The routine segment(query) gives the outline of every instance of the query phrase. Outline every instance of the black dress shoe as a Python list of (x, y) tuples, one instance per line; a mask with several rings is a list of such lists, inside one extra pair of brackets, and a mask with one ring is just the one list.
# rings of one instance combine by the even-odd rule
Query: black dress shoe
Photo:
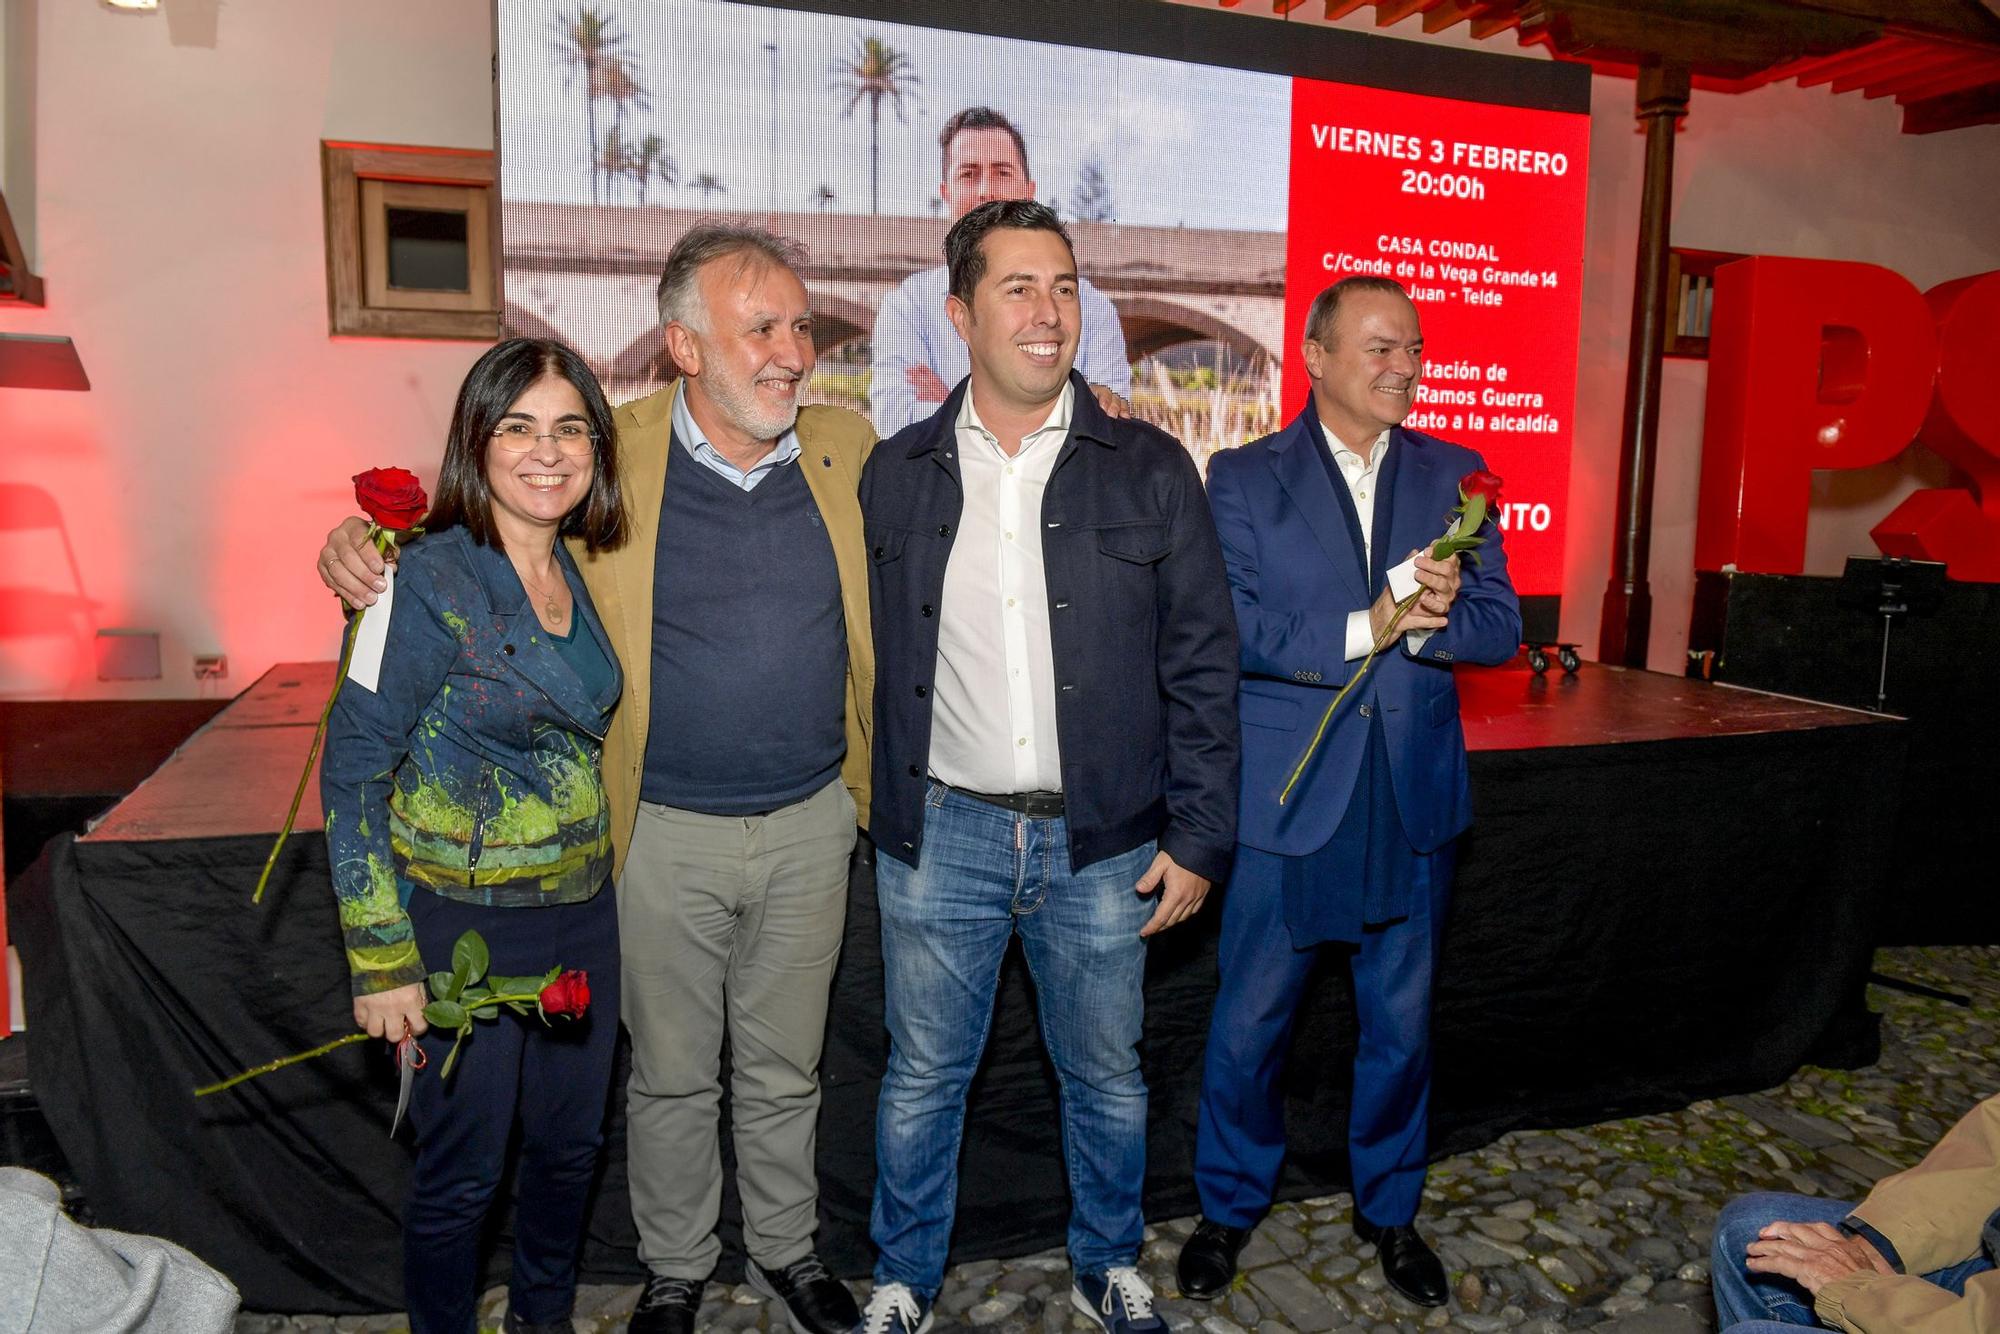
[(779, 1270), (768, 1270), (751, 1260), (747, 1264), (747, 1279), (752, 1288), (781, 1305), (795, 1334), (846, 1334), (860, 1322), (860, 1313), (854, 1298), (844, 1284), (835, 1279), (816, 1255), (810, 1253)]
[(1375, 1225), (1356, 1212), (1353, 1217), (1353, 1230), (1359, 1241), (1376, 1246), (1383, 1274), (1390, 1287), (1409, 1300), (1419, 1305), (1435, 1307), (1444, 1305), (1447, 1299), (1446, 1275), (1439, 1258), (1411, 1224), (1383, 1227)]
[(655, 1275), (648, 1278), (628, 1326), (629, 1334), (693, 1334), (705, 1281)]
[(1236, 1277), (1238, 1255), (1252, 1233), (1252, 1229), (1231, 1227), (1202, 1218), (1181, 1249), (1177, 1264), (1177, 1283), (1181, 1296), (1197, 1300), (1211, 1300), (1227, 1289)]

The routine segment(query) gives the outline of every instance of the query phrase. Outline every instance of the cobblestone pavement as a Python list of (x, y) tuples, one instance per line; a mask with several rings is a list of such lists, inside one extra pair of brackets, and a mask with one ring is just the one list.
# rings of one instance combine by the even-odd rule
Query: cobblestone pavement
[[(1372, 1248), (1354, 1242), (1346, 1194), (1278, 1206), (1246, 1247), (1235, 1290), (1208, 1304), (1180, 1299), (1174, 1291), (1174, 1259), (1194, 1220), (1173, 1220), (1148, 1229), (1142, 1264), (1172, 1330), (1225, 1334), (1334, 1331), (1515, 1330), (1531, 1334), (1590, 1327), (1602, 1334), (1699, 1334), (1714, 1328), (1706, 1265), (1713, 1221), (1719, 1206), (1738, 1193), (1762, 1188), (1857, 1199), (1877, 1178), (1914, 1162), (1965, 1110), (2000, 1087), (2000, 948), (1928, 947), (1883, 949), (1876, 962), (1884, 973), (1972, 995), (1970, 1010), (1871, 986), (1869, 1004), (1883, 1015), (1883, 1055), (1875, 1067), (1851, 1072), (1807, 1068), (1782, 1087), (1580, 1129), (1513, 1133), (1484, 1149), (1434, 1164), (1419, 1224), (1444, 1259), (1454, 1291), (1447, 1308), (1426, 1311), (1386, 1290)], [(1059, 1250), (1017, 1259), (971, 1263), (951, 1271), (939, 1304), (937, 1329), (976, 1328), (1003, 1334), (1095, 1328), (1068, 1308), (1068, 1265)], [(699, 1328), (719, 1331), (787, 1329), (748, 1288), (711, 1285)], [(638, 1289), (594, 1286), (579, 1295), (577, 1334), (609, 1334), (622, 1328)], [(402, 1316), (342, 1319), (245, 1315), (238, 1334), (297, 1330), (370, 1332), (405, 1328)], [(499, 1325), (505, 1296), (497, 1290), (485, 1302), (486, 1321)]]

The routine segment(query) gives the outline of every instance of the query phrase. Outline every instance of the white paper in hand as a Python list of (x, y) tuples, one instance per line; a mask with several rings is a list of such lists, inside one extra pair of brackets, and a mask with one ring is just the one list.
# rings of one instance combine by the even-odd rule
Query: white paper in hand
[(1393, 567), (1387, 573), (1387, 581), (1393, 600), (1400, 603), (1418, 590), (1420, 586), (1415, 577), (1415, 558), (1413, 557)]
[(379, 594), (377, 602), (361, 611), (346, 678), (373, 693), (377, 691), (380, 670), (385, 648), (395, 588), (395, 565), (391, 562), (383, 572), (387, 587)]

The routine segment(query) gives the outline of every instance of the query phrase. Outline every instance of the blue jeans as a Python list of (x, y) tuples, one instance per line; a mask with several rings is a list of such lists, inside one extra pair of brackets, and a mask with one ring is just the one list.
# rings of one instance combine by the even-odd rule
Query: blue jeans
[(1151, 842), (1079, 871), (1070, 869), (1066, 820), (1032, 819), (965, 796), (933, 781), (927, 794), (920, 868), (881, 854), (876, 874), (885, 976), (885, 1017), (891, 1045), (878, 1105), (877, 1170), (870, 1234), (878, 1250), (875, 1281), (902, 1283), (929, 1298), (941, 1287), (956, 1204), (958, 1168), (968, 1088), (986, 1046), (1003, 958), (1011, 936), (1019, 934), (1036, 991), (1042, 1036), (1059, 1079), (1063, 1157), (1073, 1202), (1067, 1251), (1079, 1276), (1135, 1263), (1143, 1235), (1142, 1196), (1148, 1099), (1137, 1050), (1142, 1034), (1145, 942), (1139, 935), (1156, 902), (1133, 891), (1155, 853)]
[[(1717, 1314), (1717, 1328), (1725, 1334), (1775, 1334), (1790, 1327), (1821, 1327), (1810, 1295), (1799, 1284), (1779, 1276), (1751, 1273), (1745, 1265), (1746, 1249), (1764, 1227), (1773, 1221), (1838, 1223), (1854, 1210), (1853, 1203), (1782, 1193), (1754, 1193), (1730, 1201), (1717, 1220), (1711, 1260), (1711, 1282)], [(1957, 1265), (1922, 1275), (1924, 1279), (1960, 1297), (1968, 1279), (1995, 1267), (1983, 1253)]]

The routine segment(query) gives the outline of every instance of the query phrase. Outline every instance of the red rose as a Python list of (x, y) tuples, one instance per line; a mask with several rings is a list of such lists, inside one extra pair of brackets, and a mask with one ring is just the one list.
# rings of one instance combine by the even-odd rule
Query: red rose
[(1503, 479), (1491, 472), (1481, 470), (1466, 474), (1459, 483), (1462, 495), (1469, 499), (1476, 494), (1486, 498), (1488, 513), (1498, 511)]
[(404, 469), (392, 467), (371, 469), (353, 477), (357, 502), (372, 521), (384, 529), (395, 532), (407, 531), (419, 521), (428, 509), (428, 499), (417, 476)]
[(565, 970), (539, 993), (539, 1004), (545, 1015), (581, 1016), (588, 1008), (590, 997), (586, 970)]

